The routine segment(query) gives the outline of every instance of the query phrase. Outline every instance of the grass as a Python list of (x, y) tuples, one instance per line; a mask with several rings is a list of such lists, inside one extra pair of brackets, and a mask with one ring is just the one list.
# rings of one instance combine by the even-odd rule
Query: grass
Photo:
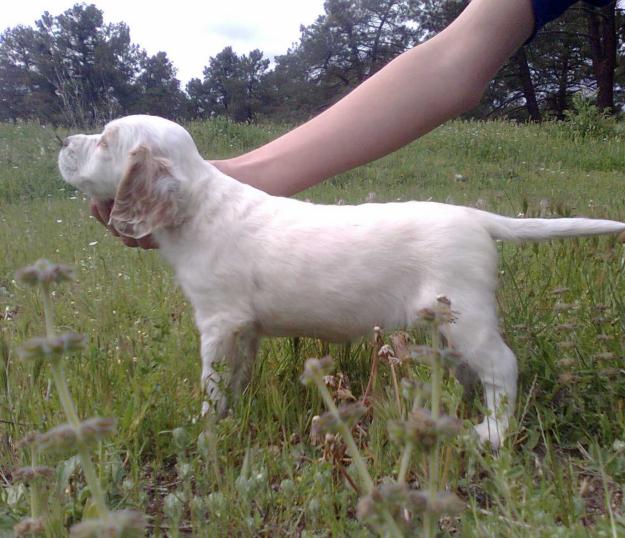
[[(28, 512), (28, 494), (11, 479), (11, 469), (21, 466), (24, 454), (14, 445), (28, 430), (47, 430), (62, 421), (61, 406), (49, 384), (47, 371), (17, 360), (16, 347), (31, 336), (43, 333), (40, 298), (14, 280), (15, 270), (41, 257), (74, 265), (78, 281), (54, 296), (58, 328), (88, 335), (85, 353), (66, 364), (68, 380), (80, 416), (117, 416), (117, 437), (101, 445), (94, 458), (112, 509), (135, 508), (150, 515), (150, 533), (159, 536), (371, 536), (371, 532), (355, 518), (356, 494), (347, 486), (323, 447), (310, 442), (311, 418), (324, 410), (316, 390), (298, 383), (305, 359), (327, 351), (321, 342), (305, 339), (297, 350), (289, 340), (265, 340), (251, 384), (230, 417), (208, 428), (200, 421), (199, 344), (190, 309), (158, 254), (124, 248), (89, 216), (87, 202), (60, 181), (56, 167), (56, 142), (53, 131), (34, 124), (0, 125), (0, 485), (0, 529), (7, 529)], [(625, 250), (611, 237), (524, 245), (501, 244), (499, 304), (505, 338), (520, 359), (520, 398), (511, 434), (497, 455), (482, 453), (465, 440), (458, 440), (443, 461), (448, 487), (468, 503), (462, 516), (442, 519), (440, 533), (467, 536), (620, 536), (625, 534), (625, 331)], [(410, 199), (430, 199), (477, 206), (509, 215), (584, 215), (625, 220), (625, 141), (617, 135), (580, 138), (564, 124), (517, 126), (503, 122), (477, 123), (450, 123), (414, 144), (382, 160), (329, 181), (300, 195), (321, 202)], [(374, 413), (362, 443), (372, 477), (397, 476), (399, 449), (387, 441), (386, 420), (393, 417), (394, 400), (390, 372), (381, 364)], [(281, 134), (285, 128), (212, 122), (189, 125), (203, 156), (218, 158), (239, 153)], [(58, 464), (54, 498), (67, 527), (89, 510), (84, 480), (71, 457)], [(361, 396), (367, 382), (371, 346), (356, 342), (348, 352), (340, 346), (329, 346), (354, 395)], [(445, 379), (443, 401), (463, 419), (477, 421), (479, 403), (462, 403), (456, 381)], [(408, 476), (412, 482), (425, 479), (417, 466)], [(427, 378), (427, 368), (416, 373)]]

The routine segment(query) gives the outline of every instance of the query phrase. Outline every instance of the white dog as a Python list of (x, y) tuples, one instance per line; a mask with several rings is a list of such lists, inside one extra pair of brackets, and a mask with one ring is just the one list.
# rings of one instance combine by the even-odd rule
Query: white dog
[(513, 219), (466, 207), (422, 202), (328, 206), (271, 196), (224, 175), (201, 157), (190, 135), (175, 123), (152, 116), (130, 116), (109, 123), (101, 135), (77, 135), (67, 138), (59, 157), (59, 168), (65, 180), (96, 199), (115, 199), (109, 223), (121, 233), (137, 239), (153, 233), (165, 258), (174, 267), (179, 283), (195, 309), (196, 321), (201, 335), (202, 383), (218, 413), (227, 409), (216, 361), (228, 360), (232, 393), (237, 395), (248, 379), (260, 336), (310, 336), (332, 341), (347, 341), (369, 334), (375, 325), (387, 329), (412, 327), (420, 310), (433, 305), (440, 294), (449, 298), (458, 319), (446, 327), (443, 334), (482, 381), (490, 416), (475, 428), (481, 440), (499, 446), (515, 405), (517, 375), (516, 357), (499, 335), (495, 299), (497, 257), (494, 240), (540, 240), (558, 237), (625, 232), (625, 223), (577, 218), (547, 219)]

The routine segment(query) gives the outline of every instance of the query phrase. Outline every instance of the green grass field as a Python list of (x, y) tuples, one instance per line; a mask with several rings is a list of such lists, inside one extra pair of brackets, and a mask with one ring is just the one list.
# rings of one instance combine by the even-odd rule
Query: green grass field
[[(198, 417), (201, 402), (199, 344), (191, 310), (157, 253), (124, 248), (90, 216), (86, 199), (61, 183), (56, 167), (57, 144), (52, 129), (22, 124), (0, 127), (0, 537), (29, 511), (27, 490), (11, 480), (12, 470), (24, 464), (25, 453), (15, 443), (32, 429), (44, 431), (64, 421), (55, 391), (49, 388), (49, 370), (17, 359), (16, 348), (26, 339), (43, 333), (42, 305), (35, 292), (15, 282), (15, 270), (40, 258), (69, 263), (76, 268), (77, 281), (54, 292), (58, 326), (88, 335), (85, 353), (67, 360), (68, 380), (81, 416), (116, 416), (119, 424), (116, 436), (93, 453), (112, 508), (135, 508), (148, 514), (150, 536), (370, 536), (372, 532), (354, 517), (358, 497), (309, 435), (312, 417), (324, 410), (318, 394), (298, 381), (306, 358), (324, 353), (323, 343), (306, 339), (297, 351), (290, 340), (265, 340), (251, 384), (229, 417), (208, 428), (210, 443), (196, 442), (206, 426)], [(466, 433), (444, 451), (443, 485), (467, 502), (461, 516), (441, 518), (440, 534), (474, 537), (625, 536), (625, 247), (614, 238), (606, 237), (522, 245), (500, 244), (500, 287), (498, 297), (504, 337), (519, 359), (520, 381), (516, 420), (503, 448), (497, 454), (483, 453), (469, 442), (470, 423), (480, 419), (479, 402), (460, 402), (460, 386), (446, 378), (444, 402), (464, 420)], [(588, 216), (625, 220), (625, 138), (617, 132), (580, 138), (565, 124), (515, 126), (504, 122), (478, 123), (454, 122), (387, 158), (332, 180), (300, 195), (321, 203), (429, 199), (479, 207), (509, 215)], [(395, 413), (389, 371), (382, 364), (362, 451), (376, 480), (397, 475), (399, 450), (387, 440), (386, 421)], [(217, 158), (238, 154), (278, 135), (285, 129), (214, 122), (188, 125), (204, 157)], [(49, 490), (58, 529), (67, 527), (90, 511), (89, 494), (74, 457), (48, 460), (57, 466), (57, 477)], [(367, 383), (371, 346), (367, 342), (329, 348), (357, 398)], [(424, 481), (424, 468), (415, 464), (409, 476), (414, 484)], [(429, 370), (419, 367), (416, 374), (427, 378)]]

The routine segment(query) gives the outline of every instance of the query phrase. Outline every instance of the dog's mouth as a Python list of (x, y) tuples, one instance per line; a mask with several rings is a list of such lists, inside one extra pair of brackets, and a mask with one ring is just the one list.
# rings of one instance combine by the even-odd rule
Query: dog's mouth
[(66, 148), (62, 148), (59, 154), (58, 161), (58, 167), (62, 177), (66, 182), (76, 186), (73, 180), (75, 178), (78, 167), (77, 159), (74, 153)]

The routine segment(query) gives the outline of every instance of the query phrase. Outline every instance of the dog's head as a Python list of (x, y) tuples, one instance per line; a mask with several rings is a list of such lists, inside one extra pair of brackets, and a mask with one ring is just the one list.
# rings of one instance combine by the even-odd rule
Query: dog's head
[(137, 115), (122, 118), (109, 123), (100, 135), (74, 135), (65, 139), (58, 160), (60, 172), (64, 180), (90, 196), (100, 200), (115, 199), (109, 222), (121, 233), (130, 237), (141, 238), (159, 229), (177, 226), (182, 220), (182, 186), (194, 176), (194, 168), (205, 165), (191, 137), (185, 129), (175, 123), (158, 117)]

